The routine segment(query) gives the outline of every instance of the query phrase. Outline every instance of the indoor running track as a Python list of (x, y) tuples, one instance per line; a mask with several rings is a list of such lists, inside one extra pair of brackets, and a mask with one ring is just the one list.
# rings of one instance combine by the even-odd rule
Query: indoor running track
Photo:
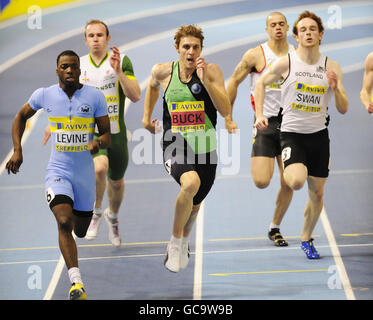
[[(85, 22), (93, 18), (102, 19), (109, 24), (113, 43), (129, 56), (142, 89), (142, 100), (127, 107), (126, 122), (133, 139), (129, 144), (131, 159), (126, 174), (126, 193), (119, 217), (123, 243), (119, 249), (113, 248), (108, 240), (106, 223), (102, 224), (98, 238), (93, 241), (78, 239), (79, 263), (89, 299), (166, 300), (192, 299), (245, 300), (318, 300), (373, 299), (373, 224), (372, 205), (373, 177), (372, 118), (365, 111), (359, 100), (365, 56), (373, 49), (373, 1), (302, 1), (284, 0), (275, 2), (199, 0), (128, 1), (98, 0), (93, 2), (83, 1), (79, 7), (65, 6), (63, 10), (44, 11), (41, 30), (28, 30), (26, 20), (0, 25), (0, 89), (0, 153), (2, 163), (0, 169), (0, 299), (66, 299), (70, 284), (58, 247), (56, 222), (44, 199), (44, 171), (49, 157), (50, 145), (43, 147), (40, 142), (47, 122), (43, 113), (36, 117), (24, 145), (24, 161), (19, 174), (10, 176), (3, 170), (11, 148), (11, 122), (15, 114), (36, 88), (56, 83), (55, 58), (61, 50), (72, 49), (81, 55), (87, 54), (82, 32)], [(156, 63), (178, 59), (173, 44), (173, 35), (179, 25), (193, 23), (202, 27), (205, 35), (204, 55), (207, 61), (219, 64), (227, 81), (244, 52), (266, 40), (265, 19), (270, 11), (281, 11), (286, 15), (291, 29), (298, 14), (307, 8), (321, 16), (326, 26), (332, 27), (336, 12), (342, 16), (342, 27), (326, 30), (321, 50), (341, 64), (350, 107), (346, 115), (337, 114), (333, 101), (330, 107), (331, 169), (325, 192), (325, 208), (312, 236), (323, 259), (308, 261), (299, 246), (307, 193), (306, 188), (296, 192), (280, 229), (290, 244), (285, 248), (275, 247), (267, 238), (267, 230), (273, 214), (275, 198), (280, 185), (277, 168), (270, 186), (265, 191), (255, 188), (250, 175), (250, 150), (253, 113), (249, 105), (248, 80), (241, 84), (234, 110), (234, 116), (240, 128), (240, 135), (227, 135), (222, 117), (218, 122), (219, 158), (218, 177), (212, 190), (204, 203), (192, 235), (190, 263), (186, 269), (174, 275), (164, 268), (163, 261), (172, 226), (174, 201), (179, 187), (167, 174), (160, 160), (159, 136), (152, 136), (141, 128), (144, 95), (151, 67)], [(153, 117), (161, 118), (162, 104), (159, 98)], [(289, 30), (289, 42), (295, 42)]]

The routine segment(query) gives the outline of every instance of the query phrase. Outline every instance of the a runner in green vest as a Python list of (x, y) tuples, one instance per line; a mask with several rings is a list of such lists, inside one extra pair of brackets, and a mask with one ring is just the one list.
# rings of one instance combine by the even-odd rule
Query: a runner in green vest
[(204, 58), (200, 56), (202, 50), (204, 37), (201, 29), (192, 25), (180, 27), (175, 35), (175, 47), (179, 55), (178, 61), (155, 65), (152, 70), (152, 75), (147, 90), (145, 99), (143, 123), (144, 127), (154, 134), (156, 129), (157, 119), (151, 120), (151, 116), (158, 98), (160, 85), (164, 91), (163, 116), (163, 150), (164, 164), (167, 171), (180, 185), (180, 190), (176, 200), (173, 229), (171, 239), (167, 247), (165, 265), (168, 270), (176, 272), (187, 266), (189, 258), (189, 235), (199, 210), (201, 203), (211, 189), (215, 179), (217, 162), (216, 143), (216, 128), (217, 110), (224, 118), (230, 110), (230, 103), (225, 89), (223, 75), (220, 68), (216, 64), (206, 63)]

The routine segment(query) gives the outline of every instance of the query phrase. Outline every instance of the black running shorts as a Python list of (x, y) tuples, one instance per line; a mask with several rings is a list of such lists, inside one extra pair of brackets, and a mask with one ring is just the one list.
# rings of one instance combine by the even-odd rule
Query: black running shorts
[(330, 149), (330, 144), (328, 132), (327, 128), (315, 133), (305, 134), (286, 132), (281, 132), (280, 134), (282, 154), (282, 160), (285, 168), (289, 165), (295, 163), (302, 163), (307, 167), (309, 176), (320, 177), (324, 178), (328, 177), (329, 173)]
[(163, 156), (165, 169), (175, 180), (180, 185), (180, 178), (183, 173), (191, 171), (196, 171), (199, 176), (201, 184), (199, 189), (193, 200), (193, 204), (196, 205), (200, 204), (205, 198), (211, 189), (215, 179), (217, 164), (217, 155), (216, 150), (205, 154), (194, 154), (193, 150), (188, 146), (176, 147), (171, 144), (163, 147)]
[(252, 148), (251, 157), (256, 157), (260, 156), (273, 158), (281, 154), (280, 136), (280, 132), (279, 125), (280, 127), (280, 122), (278, 117), (269, 117), (268, 120), (268, 127), (263, 130), (257, 130), (254, 124), (253, 129), (253, 141)]

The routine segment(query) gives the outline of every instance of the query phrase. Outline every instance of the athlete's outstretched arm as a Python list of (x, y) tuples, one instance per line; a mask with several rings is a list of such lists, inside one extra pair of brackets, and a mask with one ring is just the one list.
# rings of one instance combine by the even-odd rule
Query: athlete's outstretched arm
[(225, 117), (229, 114), (231, 108), (228, 96), (225, 88), (224, 79), (221, 69), (215, 64), (206, 64), (203, 57), (198, 57), (196, 62), (197, 74), (208, 93), (215, 107), (222, 116)]
[(151, 118), (154, 108), (159, 96), (160, 84), (159, 80), (164, 78), (167, 73), (167, 65), (159, 64), (153, 65), (151, 77), (146, 91), (144, 106), (144, 112), (142, 122), (143, 126), (152, 133), (156, 133), (155, 132), (156, 123), (157, 119), (151, 120)]
[(237, 65), (231, 77), (228, 82), (227, 87), (227, 92), (231, 107), (229, 114), (225, 118), (225, 125), (227, 130), (231, 133), (235, 130), (238, 129), (237, 125), (233, 119), (233, 107), (237, 94), (238, 87), (241, 83), (247, 76), (255, 66), (256, 62), (256, 56), (257, 48), (249, 49), (242, 57), (241, 61)]
[(371, 52), (367, 57), (365, 63), (365, 71), (364, 73), (362, 89), (360, 93), (360, 98), (362, 103), (369, 113), (373, 113), (373, 102), (371, 99), (371, 95), (373, 87), (373, 52)]
[(19, 171), (19, 167), (20, 167), (23, 161), (22, 149), (21, 142), (22, 138), (26, 125), (27, 120), (33, 116), (37, 112), (27, 103), (25, 103), (16, 115), (13, 121), (12, 126), (12, 135), (14, 150), (13, 154), (8, 162), (7, 161), (6, 168), (9, 175), (11, 173), (15, 174)]
[(346, 113), (348, 109), (348, 101), (347, 97), (346, 92), (343, 85), (343, 76), (342, 71), (340, 65), (336, 62), (328, 59), (327, 64), (327, 68), (326, 75), (328, 79), (329, 85), (333, 91), (336, 105), (338, 111), (342, 114)]
[[(233, 105), (235, 101), (237, 95), (237, 91), (238, 87), (241, 83), (248, 75), (255, 66), (257, 59), (257, 55), (261, 53), (261, 49), (255, 48), (247, 51), (243, 56), (241, 60), (236, 67), (231, 77), (228, 82), (227, 91), (231, 105), (233, 111)], [(232, 111), (231, 113), (230, 115), (232, 115)]]
[(257, 129), (262, 130), (268, 127), (268, 119), (265, 118), (263, 114), (263, 107), (265, 95), (265, 87), (283, 78), (283, 76), (289, 72), (289, 63), (288, 56), (284, 56), (275, 62), (270, 69), (269, 69), (259, 78), (257, 83), (256, 83), (254, 95), (255, 95), (255, 110), (256, 108), (255, 114), (256, 118), (255, 125)]

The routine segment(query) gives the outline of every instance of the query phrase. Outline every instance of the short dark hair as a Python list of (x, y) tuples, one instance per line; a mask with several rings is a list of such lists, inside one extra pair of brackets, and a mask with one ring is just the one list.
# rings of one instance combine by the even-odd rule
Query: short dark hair
[(60, 57), (65, 56), (76, 56), (78, 59), (80, 63), (80, 58), (74, 51), (70, 50), (66, 50), (62, 52), (58, 55), (57, 60), (57, 67), (59, 62)]

